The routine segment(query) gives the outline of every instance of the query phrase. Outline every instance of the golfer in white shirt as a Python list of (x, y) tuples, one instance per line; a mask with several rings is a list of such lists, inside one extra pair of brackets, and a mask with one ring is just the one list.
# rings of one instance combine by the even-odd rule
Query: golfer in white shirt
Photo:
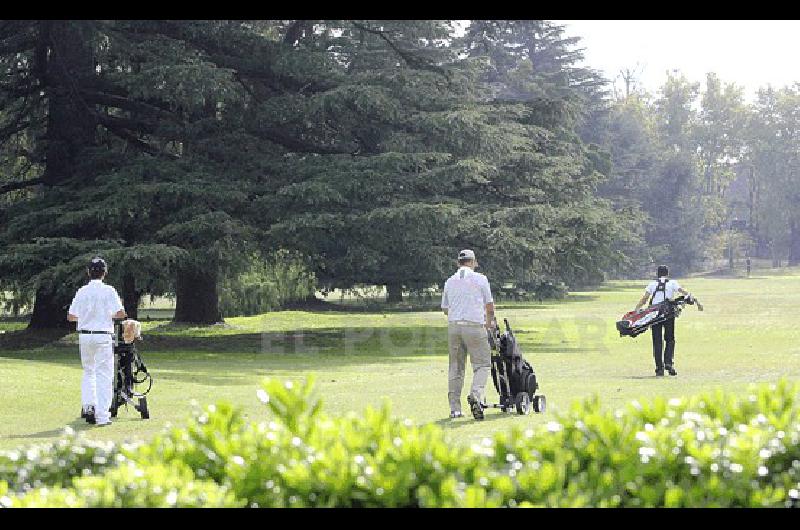
[(101, 426), (110, 424), (110, 409), (112, 398), (114, 360), (113, 345), (114, 318), (125, 318), (126, 314), (119, 296), (114, 287), (104, 284), (103, 280), (107, 273), (107, 265), (103, 259), (96, 257), (89, 264), (87, 273), (90, 278), (89, 283), (78, 290), (69, 308), (67, 318), (71, 322), (77, 322), (77, 330), (79, 334), (79, 344), (83, 373), (81, 389), (82, 407), (82, 415), (87, 421)]
[(474, 417), (482, 421), (484, 416), (482, 404), (485, 386), (490, 372), (491, 354), (486, 330), (496, 326), (493, 300), (488, 279), (484, 275), (473, 271), (478, 264), (473, 250), (462, 250), (458, 257), (459, 270), (446, 281), (443, 292), (441, 307), (448, 318), (449, 372), (448, 396), (451, 410), (450, 417), (457, 418), (462, 416), (460, 399), (464, 381), (466, 357), (468, 353), (473, 371), (472, 387), (467, 399)]
[[(664, 376), (664, 369), (672, 376), (678, 375), (674, 365), (675, 335), (675, 318), (673, 317), (660, 324), (652, 325), (653, 354), (656, 367), (656, 377)], [(677, 292), (687, 296), (691, 294), (682, 288), (677, 281), (668, 278), (669, 273), (668, 266), (660, 265), (657, 270), (657, 280), (651, 281), (646, 288), (646, 290), (635, 309), (636, 312), (647, 303), (651, 306), (662, 302), (668, 299), (672, 300)], [(664, 349), (664, 342), (667, 343)]]

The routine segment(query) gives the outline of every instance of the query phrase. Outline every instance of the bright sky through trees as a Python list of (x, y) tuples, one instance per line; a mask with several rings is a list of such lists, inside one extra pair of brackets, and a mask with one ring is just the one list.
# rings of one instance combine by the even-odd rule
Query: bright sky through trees
[(637, 69), (641, 72), (639, 77), (642, 87), (654, 94), (665, 80), (667, 70), (678, 69), (693, 81), (704, 81), (706, 72), (715, 71), (723, 81), (744, 85), (746, 98), (751, 99), (758, 88), (770, 84), (776, 88), (800, 82), (800, 63), (792, 58), (800, 47), (800, 21), (796, 20), (557, 20), (553, 22), (566, 26), (566, 35), (581, 37), (586, 59), (585, 65), (602, 71), (613, 81), (624, 68)]

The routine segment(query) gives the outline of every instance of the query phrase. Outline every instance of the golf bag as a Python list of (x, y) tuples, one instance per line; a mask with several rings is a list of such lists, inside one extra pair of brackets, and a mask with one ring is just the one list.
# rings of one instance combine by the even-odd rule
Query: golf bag
[(495, 327), (494, 333), (490, 332), (488, 338), (491, 349), (495, 352), (491, 357), (491, 372), (494, 385), (500, 397), (500, 404), (484, 405), (484, 408), (499, 408), (504, 412), (510, 412), (516, 408), (517, 414), (528, 414), (531, 410), (540, 413), (545, 411), (546, 400), (544, 395), (535, 395), (536, 391), (539, 387), (533, 367), (523, 357), (521, 351), (507, 319), (504, 319), (506, 330), (501, 336), (499, 326)]
[(140, 413), (142, 419), (149, 419), (149, 412), (146, 395), (152, 387), (153, 380), (146, 367), (136, 347), (136, 340), (142, 340), (138, 334), (126, 342), (124, 331), (124, 320), (115, 320), (114, 347), (115, 376), (113, 384), (112, 403), (110, 410), (111, 417), (116, 417), (119, 407), (130, 404)]
[(664, 301), (638, 311), (631, 311), (623, 315), (622, 319), (616, 322), (616, 327), (621, 337), (627, 336), (635, 337), (643, 333), (654, 325), (660, 324), (671, 318), (677, 318), (681, 313), (685, 305), (697, 305), (698, 310), (703, 311), (703, 306), (693, 296), (682, 296), (672, 300), (668, 299)]

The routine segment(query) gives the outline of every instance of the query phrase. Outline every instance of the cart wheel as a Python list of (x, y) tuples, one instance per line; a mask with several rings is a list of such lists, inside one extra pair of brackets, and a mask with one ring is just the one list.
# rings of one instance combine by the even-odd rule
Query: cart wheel
[(546, 399), (544, 395), (538, 395), (534, 397), (532, 402), (533, 410), (538, 413), (544, 413), (546, 409)]
[(538, 383), (537, 385), (535, 374), (529, 373), (527, 379), (526, 384), (526, 388), (531, 398), (538, 388)]
[(142, 419), (149, 419), (150, 415), (149, 414), (149, 410), (147, 404), (146, 398), (144, 397), (143, 397), (139, 399), (139, 406), (138, 408), (141, 415)]
[(527, 392), (521, 392), (516, 395), (515, 403), (516, 409), (518, 414), (523, 415), (530, 413), (530, 401)]

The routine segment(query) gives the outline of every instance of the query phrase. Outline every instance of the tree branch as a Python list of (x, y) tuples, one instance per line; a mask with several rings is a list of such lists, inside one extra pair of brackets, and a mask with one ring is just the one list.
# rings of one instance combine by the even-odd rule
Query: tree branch
[(176, 115), (153, 105), (131, 99), (123, 96), (108, 94), (108, 93), (84, 90), (80, 92), (84, 95), (87, 101), (102, 105), (140, 113), (154, 115), (160, 118), (178, 122), (179, 120)]
[(409, 67), (414, 68), (428, 70), (432, 71), (441, 75), (448, 79), (447, 72), (442, 68), (433, 64), (409, 51), (403, 50), (391, 39), (387, 36), (385, 31), (374, 29), (354, 21), (350, 21), (351, 25), (361, 30), (378, 36), (387, 43), (394, 52), (403, 59), (403, 60)]
[(18, 98), (28, 96), (42, 89), (41, 85), (35, 84), (29, 85), (25, 87), (17, 85), (12, 85), (0, 84), (0, 91), (9, 96), (13, 98)]
[(17, 53), (33, 49), (37, 43), (37, 39), (32, 35), (24, 33), (18, 33), (20, 34), (13, 35), (7, 38), (0, 40), (0, 55), (3, 55)]
[(112, 127), (116, 129), (126, 129), (128, 130), (142, 133), (153, 134), (156, 129), (156, 125), (151, 123), (140, 120), (115, 116), (111, 116), (101, 112), (95, 113), (95, 114), (101, 124), (107, 127)]
[[(243, 43), (234, 41), (215, 40), (201, 33), (189, 33), (180, 26), (166, 20), (154, 21), (154, 26), (137, 28), (137, 36), (156, 35), (175, 40), (186, 42), (204, 52), (209, 60), (218, 66), (236, 71), (243, 77), (256, 80), (265, 81), (272, 86), (277, 82), (282, 86), (292, 90), (299, 90), (304, 87), (316, 91), (323, 91), (334, 87), (334, 84), (324, 79), (318, 79), (311, 83), (277, 72), (271, 68), (273, 61), (258, 55), (267, 51), (254, 48), (245, 60), (234, 54), (238, 53), (237, 45)], [(251, 43), (244, 43), (245, 48)]]
[(2, 186), (0, 186), (0, 195), (13, 191), (39, 184), (43, 184), (44, 180), (40, 178), (37, 178), (24, 181), (13, 182)]
[(121, 125), (118, 121), (108, 116), (98, 115), (98, 121), (108, 130), (115, 135), (142, 151), (157, 157), (166, 157), (172, 159), (177, 159), (177, 156), (163, 151), (140, 139), (133, 134), (126, 128)]
[(342, 146), (324, 145), (311, 143), (303, 140), (279, 130), (262, 128), (249, 131), (256, 136), (282, 146), (293, 152), (321, 154), (353, 154), (355, 149)]
[(8, 125), (0, 129), (0, 146), (2, 146), (9, 138), (15, 134), (20, 132), (29, 127), (33, 123), (30, 121), (19, 121)]

